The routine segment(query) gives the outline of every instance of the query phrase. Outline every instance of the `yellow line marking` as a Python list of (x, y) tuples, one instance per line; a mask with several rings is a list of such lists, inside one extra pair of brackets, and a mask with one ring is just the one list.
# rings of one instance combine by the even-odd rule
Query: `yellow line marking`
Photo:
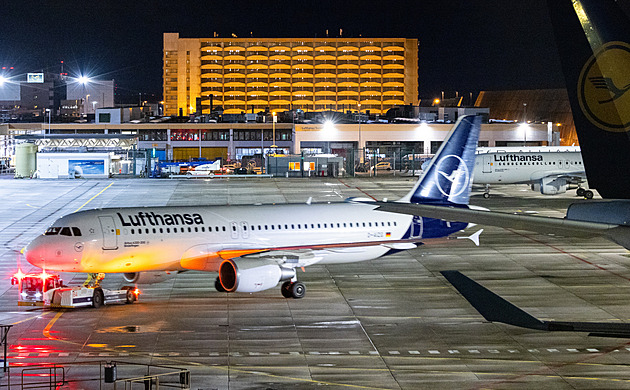
[(54, 324), (61, 316), (65, 311), (66, 310), (61, 310), (63, 311), (58, 312), (55, 316), (47, 325), (43, 330), (43, 334), (46, 338), (51, 339), (57, 340), (57, 338), (53, 337), (50, 336), (50, 330)]
[(101, 194), (115, 183), (113, 182), (106, 187), (87, 201), (76, 210), (73, 212), (77, 212), (79, 211), (94, 199)]
[(14, 322), (10, 325), (16, 325), (32, 320), (43, 317), (49, 314), (51, 312), (44, 312), (44, 313), (31, 317), (15, 322)]

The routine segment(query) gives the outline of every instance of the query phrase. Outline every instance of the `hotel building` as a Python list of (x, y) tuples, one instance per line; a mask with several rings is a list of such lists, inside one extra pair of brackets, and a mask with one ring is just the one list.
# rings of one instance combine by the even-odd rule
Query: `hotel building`
[(347, 110), (384, 114), (392, 106), (407, 104), (418, 105), (418, 39), (397, 38), (180, 38), (178, 33), (164, 33), (163, 90), (165, 115), (187, 115), (195, 113), (210, 113), (211, 103), (213, 108), (222, 107), (226, 114), (269, 110), (276, 112), (297, 109), (306, 111)]

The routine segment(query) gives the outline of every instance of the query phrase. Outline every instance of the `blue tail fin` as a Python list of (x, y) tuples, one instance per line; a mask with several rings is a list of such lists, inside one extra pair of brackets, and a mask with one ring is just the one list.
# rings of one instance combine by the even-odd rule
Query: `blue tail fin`
[(547, 0), (555, 35), (577, 134), (580, 144), (589, 187), (597, 189), (600, 195), (605, 198), (630, 199), (630, 182), (627, 178), (630, 165), (630, 69), (630, 22), (621, 6), (622, 1), (608, 0)]
[(468, 115), (461, 117), (449, 133), (438, 151), (413, 189), (404, 197), (399, 200), (401, 202), (447, 204), (468, 204), (472, 182), (472, 177), (475, 161), (475, 154), (481, 126), (481, 116)]

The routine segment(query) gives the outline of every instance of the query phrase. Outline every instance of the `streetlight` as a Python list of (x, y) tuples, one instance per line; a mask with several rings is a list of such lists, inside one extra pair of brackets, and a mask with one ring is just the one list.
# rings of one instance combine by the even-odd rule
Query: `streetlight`
[(87, 115), (88, 111), (87, 113), (88, 108), (87, 108), (89, 100), (90, 94), (87, 94), (85, 100), (84, 105), (83, 109), (84, 107), (84, 114)]
[(45, 112), (47, 112), (49, 117), (48, 126), (48, 134), (52, 133), (51, 132), (51, 121), (52, 109), (46, 107)]
[(95, 112), (95, 107), (98, 102), (96, 101), (92, 101), (93, 111), (94, 114)]
[(358, 122), (358, 151), (360, 154), (360, 163), (364, 163), (364, 153), (362, 152), (361, 135), (361, 103), (358, 103)]
[[(272, 112), (272, 143), (271, 148), (277, 148), (277, 146), (275, 143), (276, 138), (275, 135), (275, 125), (277, 120), (277, 116), (276, 112)], [(275, 152), (274, 153), (275, 155)]]

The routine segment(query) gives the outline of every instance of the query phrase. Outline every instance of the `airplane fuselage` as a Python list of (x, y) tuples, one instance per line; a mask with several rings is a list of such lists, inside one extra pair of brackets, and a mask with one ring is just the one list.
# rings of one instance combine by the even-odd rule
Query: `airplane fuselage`
[[(299, 267), (316, 263), (338, 263), (368, 260), (382, 256), (404, 241), (413, 242), (425, 238), (443, 237), (466, 227), (464, 223), (449, 223), (442, 221), (374, 210), (374, 205), (347, 202), (345, 203), (243, 206), (169, 207), (97, 209), (74, 213), (59, 219), (42, 235), (29, 244), (26, 251), (28, 262), (45, 269), (66, 272), (83, 272), (126, 273), (156, 270), (180, 270), (189, 269), (217, 271), (222, 260), (244, 254), (288, 248), (292, 251), (309, 250), (316, 255), (296, 260)], [(336, 249), (334, 244), (359, 243), (354, 246), (343, 245)]]
[(474, 170), (474, 184), (512, 184), (537, 182), (546, 177), (559, 176), (566, 176), (585, 177), (583, 162), (579, 148), (573, 147), (551, 147), (529, 151), (525, 151), (496, 148), (486, 150), (482, 148), (477, 149), (477, 157)]

